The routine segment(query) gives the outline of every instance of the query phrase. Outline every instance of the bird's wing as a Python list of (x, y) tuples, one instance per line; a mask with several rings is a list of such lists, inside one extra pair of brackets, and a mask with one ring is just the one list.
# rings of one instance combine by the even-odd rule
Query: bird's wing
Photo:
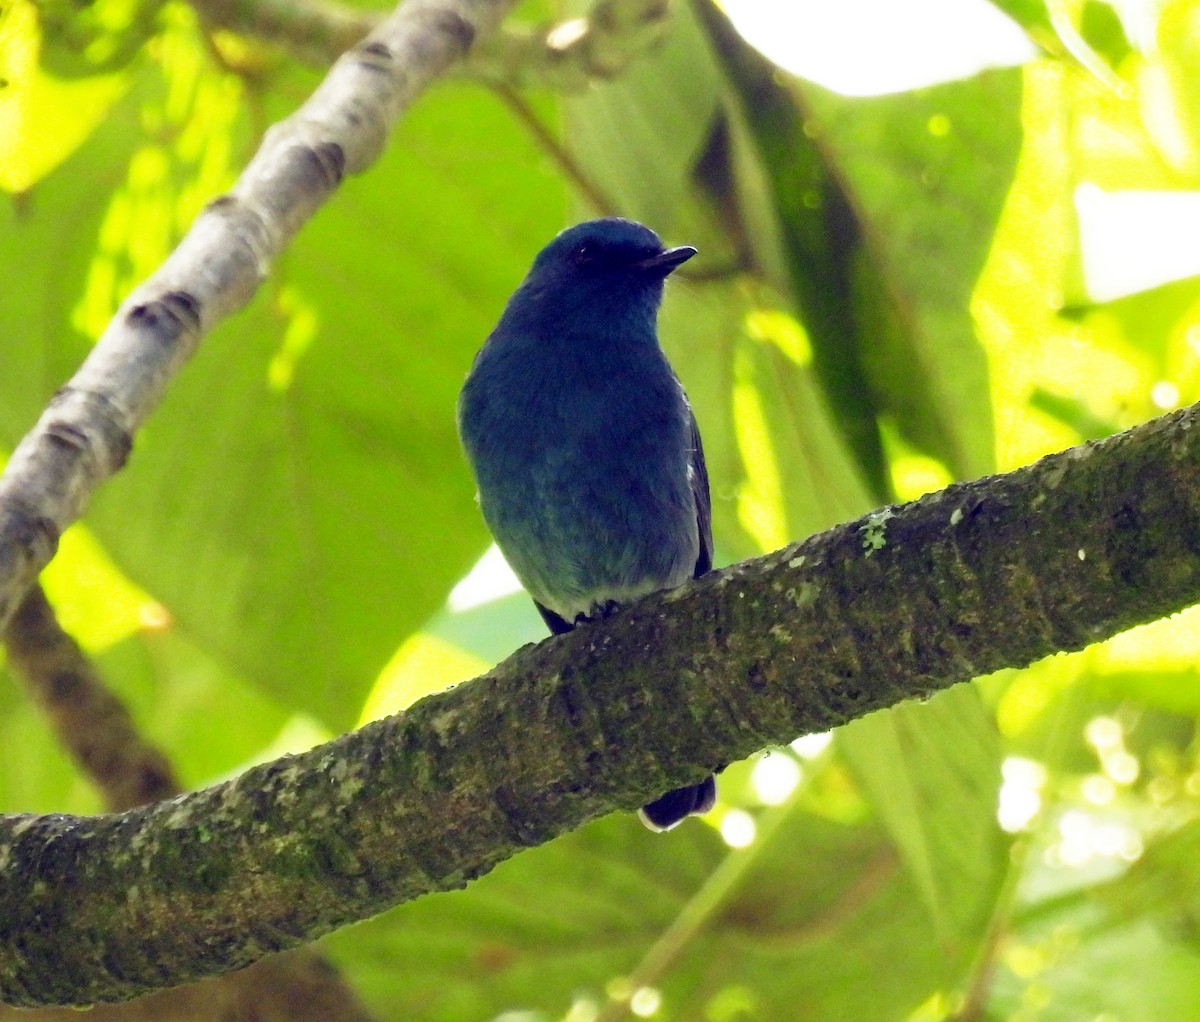
[(553, 635), (558, 635), (573, 630), (574, 625), (561, 616), (534, 600), (535, 606)]
[[(685, 395), (684, 400), (687, 407), (690, 423), (689, 477), (695, 505), (699, 539), (699, 550), (692, 577), (698, 578), (712, 569), (713, 549), (711, 526), (711, 502), (708, 476), (698, 424)], [(573, 630), (575, 622), (568, 622), (565, 618), (534, 600), (535, 606), (552, 634), (558, 635)]]
[(691, 486), (695, 503), (700, 545), (699, 553), (693, 574), (697, 579), (712, 569), (713, 551), (711, 520), (711, 501), (708, 476), (701, 439), (695, 416), (688, 403), (688, 412), (691, 426), (690, 475)]

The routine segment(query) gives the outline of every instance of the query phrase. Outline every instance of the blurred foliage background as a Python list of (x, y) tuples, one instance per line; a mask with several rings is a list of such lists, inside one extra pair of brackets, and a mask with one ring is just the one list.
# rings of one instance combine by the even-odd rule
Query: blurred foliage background
[[(346, 185), (302, 234), (251, 307), (208, 338), (138, 442), (131, 462), (69, 534), (43, 581), (62, 618), (190, 784), (199, 786), (338, 732), (482, 670), (543, 630), (489, 548), (454, 432), (454, 399), (472, 357), (536, 250), (567, 222), (603, 213), (635, 217), (702, 254), (672, 281), (663, 317), (664, 342), (695, 403), (708, 451), (720, 564), (749, 556), (895, 500), (1022, 463), (1200, 398), (1200, 3), (1194, 0), (792, 3), (750, 0), (647, 3), (528, 0), (519, 23), (611, 15), (629, 27), (628, 66), (609, 79), (540, 79), (536, 67), (444, 81), (406, 117), (381, 164)], [(1187, 612), (1082, 652), (983, 680), (730, 767), (712, 817), (660, 838), (617, 816), (518, 857), (463, 892), (430, 897), (333, 936), (326, 947), (383, 1017), (434, 1020), (976, 1020), (1128, 1022), (1193, 1018), (1200, 981), (1199, 618)], [(283, 38), (230, 32), (212, 9), (171, 0), (3, 0), (0, 24), (0, 457), (19, 440), (133, 286), (159, 264), (202, 205), (231, 184), (265, 127), (294, 108), (320, 78), (311, 51)], [(0, 810), (95, 812), (98, 804), (9, 676), (0, 677)], [(590, 22), (569, 20), (556, 37), (559, 51)]]

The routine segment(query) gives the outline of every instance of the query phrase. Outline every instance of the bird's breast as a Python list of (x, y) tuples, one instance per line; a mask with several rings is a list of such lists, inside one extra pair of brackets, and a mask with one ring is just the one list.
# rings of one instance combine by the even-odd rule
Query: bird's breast
[(468, 382), (459, 411), (463, 436), (476, 473), (484, 514), (502, 550), (533, 597), (569, 620), (609, 600), (622, 601), (640, 593), (678, 584), (691, 575), (699, 548), (696, 511), (688, 477), (690, 427), (684, 395), (657, 346), (651, 356), (632, 360), (613, 358), (586, 365), (577, 360), (497, 361), (484, 369), (487, 390)]

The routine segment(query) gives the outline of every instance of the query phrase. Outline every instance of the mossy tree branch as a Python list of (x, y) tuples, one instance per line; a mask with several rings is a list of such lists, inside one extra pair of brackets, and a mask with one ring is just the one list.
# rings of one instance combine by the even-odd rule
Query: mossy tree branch
[[(40, 585), (35, 585), (12, 617), (3, 636), (10, 670), (47, 717), (59, 741), (89, 780), (98, 788), (109, 811), (119, 811), (180, 794), (181, 788), (165, 755), (139, 732), (128, 709), (105, 685), (92, 661), (60, 624)], [(148, 994), (136, 1001), (95, 1007), (89, 1016), (102, 1022), (157, 1022), (162, 1019), (189, 1022), (371, 1022), (371, 1016), (336, 968), (313, 948), (306, 947), (264, 958), (240, 971)], [(71, 1008), (44, 1008), (33, 1017), (26, 1010), (0, 1005), (0, 1022), (62, 1022), (79, 1017)]]
[(5, 817), (0, 822), (0, 993), (21, 1005), (114, 1000), (235, 968), (429, 892), (460, 887), (508, 857), (613, 810), (630, 810), (660, 791), (758, 750), (1005, 666), (1022, 666), (1055, 651), (1073, 650), (1200, 600), (1200, 409), (1199, 405), (1009, 473), (959, 485), (909, 504), (889, 507), (769, 556), (748, 561), (639, 603), (610, 619), (520, 650), (489, 674), (302, 755), (280, 759), (206, 791), (110, 817)]
[[(407, 0), (336, 64), (312, 98), (291, 117), (275, 126), (230, 193), (214, 201), (200, 216), (167, 262), (127, 299), (77, 374), (57, 393), (37, 424), (13, 452), (0, 479), (0, 629), (22, 666), (41, 671), (49, 651), (39, 648), (30, 630), (55, 624), (39, 594), (25, 598), (35, 577), (53, 555), (61, 532), (81, 515), (93, 490), (122, 466), (137, 431), (161, 399), (168, 384), (210, 329), (249, 300), (290, 238), (335, 190), (344, 174), (365, 170), (381, 153), (390, 128), (425, 87), (493, 29), (514, 0)], [(142, 1017), (204, 1018), (215, 1008), (231, 1019), (252, 1012), (264, 1020), (275, 1017), (362, 1020), (367, 1017), (350, 989), (313, 953), (282, 955), (227, 983), (197, 987), (149, 1003)], [(104, 784), (109, 801), (122, 808), (145, 795), (162, 796), (174, 786), (165, 763), (146, 747), (115, 749), (91, 746), (74, 732), (74, 752)], [(29, 1001), (19, 993), (37, 976), (24, 973), (20, 960), (6, 959), (16, 971), (0, 979), (0, 1000), (12, 1003), (50, 1004), (102, 999), (85, 994)], [(41, 690), (42, 699), (69, 732), (77, 706), (51, 685)], [(64, 930), (46, 929), (33, 942), (44, 951), (72, 943), (72, 930), (64, 918)], [(184, 976), (134, 989), (127, 985), (115, 999), (182, 983)], [(124, 951), (114, 944), (102, 970), (122, 974)], [(19, 943), (24, 926), (6, 915), (0, 926)], [(65, 990), (85, 978), (64, 960)], [(19, 607), (23, 611), (19, 634), (5, 631)], [(101, 700), (93, 705), (113, 724), (113, 707)], [(18, 863), (0, 852), (0, 870)], [(73, 879), (61, 891), (65, 894), (82, 890)], [(136, 887), (126, 890), (131, 905), (138, 904)], [(54, 655), (70, 654), (61, 643)], [(135, 1008), (121, 1017), (139, 1017)]]

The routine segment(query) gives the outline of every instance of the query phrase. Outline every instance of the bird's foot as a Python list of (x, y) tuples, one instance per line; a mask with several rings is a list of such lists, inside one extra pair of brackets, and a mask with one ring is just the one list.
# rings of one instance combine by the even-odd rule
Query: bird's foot
[(595, 606), (591, 613), (577, 615), (574, 622), (575, 626), (585, 623), (608, 619), (617, 613), (620, 609), (620, 604), (613, 600), (609, 600)]

